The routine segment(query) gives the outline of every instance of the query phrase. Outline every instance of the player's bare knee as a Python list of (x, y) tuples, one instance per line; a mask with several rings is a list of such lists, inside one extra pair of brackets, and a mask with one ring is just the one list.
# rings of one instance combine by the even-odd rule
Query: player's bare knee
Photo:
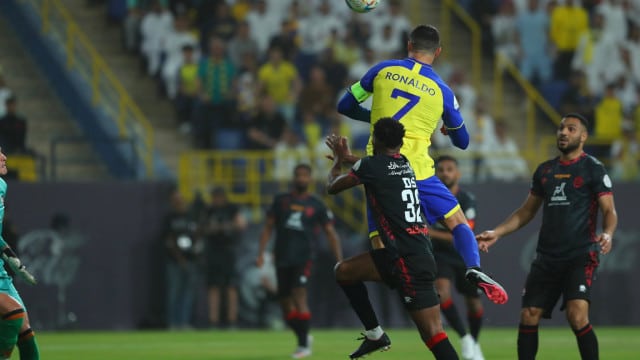
[(588, 313), (585, 312), (578, 309), (567, 309), (566, 314), (567, 320), (572, 328), (577, 330), (582, 328), (589, 323)]
[(521, 309), (521, 323), (525, 325), (536, 325), (539, 323), (540, 319), (542, 316), (543, 310), (539, 308), (531, 307), (526, 307)]

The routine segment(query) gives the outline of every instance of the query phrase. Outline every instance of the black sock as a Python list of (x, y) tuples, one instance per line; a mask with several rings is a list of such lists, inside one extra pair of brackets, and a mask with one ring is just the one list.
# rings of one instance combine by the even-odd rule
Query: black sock
[(440, 304), (441, 310), (448, 323), (456, 332), (461, 338), (467, 333), (464, 325), (460, 317), (456, 307), (451, 298), (448, 299), (448, 300)]
[(536, 356), (538, 347), (538, 325), (527, 325), (519, 324), (519, 330), (517, 343), (518, 353), (518, 360), (534, 360)]
[(296, 336), (296, 337), (299, 341), (300, 325), (301, 325), (299, 320), (298, 319), (298, 312), (294, 310), (287, 314), (286, 313), (285, 320), (286, 324), (289, 326)]
[(298, 346), (304, 347), (308, 347), (308, 335), (310, 327), (310, 322), (311, 314), (308, 312), (302, 313), (298, 312), (297, 315), (298, 326), (299, 326), (298, 330), (296, 333), (298, 340)]
[(458, 356), (449, 340), (447, 334), (444, 332), (440, 332), (442, 333), (437, 334), (425, 342), (427, 346), (433, 354), (436, 360), (459, 360)]
[(340, 286), (349, 300), (351, 306), (358, 316), (366, 331), (367, 330), (371, 330), (379, 326), (378, 320), (368, 297), (368, 292), (364, 282), (339, 282)]
[(469, 312), (467, 315), (467, 319), (469, 324), (470, 332), (473, 338), (477, 341), (478, 341), (480, 330), (482, 325), (483, 317), (483, 310), (480, 310), (474, 313)]
[(587, 324), (586, 326), (578, 330), (573, 330), (576, 336), (577, 341), (582, 360), (595, 360), (599, 359), (598, 343), (597, 338), (591, 324)]

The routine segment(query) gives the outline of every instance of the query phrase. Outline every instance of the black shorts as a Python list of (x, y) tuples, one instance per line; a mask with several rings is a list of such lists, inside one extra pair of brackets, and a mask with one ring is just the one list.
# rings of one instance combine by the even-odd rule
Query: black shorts
[(396, 289), (400, 297), (402, 302), (407, 310), (418, 310), (435, 306), (439, 304), (439, 299), (434, 284), (436, 272), (436, 265), (432, 254), (428, 254), (399, 257), (393, 255), (386, 248), (370, 250), (371, 256), (380, 275), (384, 282), (392, 289)]
[(447, 252), (443, 252), (435, 251), (434, 256), (437, 266), (437, 273), (436, 278), (444, 278), (450, 280), (454, 285), (457, 291), (461, 294), (466, 297), (478, 298), (480, 295), (481, 290), (467, 281), (465, 276), (466, 272), (466, 266), (460, 256), (456, 253), (452, 254)]
[(292, 266), (276, 267), (277, 285), (277, 293), (279, 298), (291, 296), (293, 288), (306, 287), (311, 274), (312, 261), (310, 260), (304, 264)]
[(235, 268), (236, 264), (236, 260), (234, 254), (220, 254), (222, 255), (208, 256), (206, 268), (206, 278), (208, 287), (228, 287), (237, 285), (237, 273)]
[(527, 277), (522, 300), (522, 307), (535, 307), (544, 309), (543, 318), (551, 318), (552, 312), (562, 294), (563, 298), (560, 310), (564, 310), (567, 300), (583, 299), (590, 302), (592, 282), (595, 278), (595, 272), (599, 263), (598, 253), (594, 251), (570, 260), (550, 260), (540, 256), (532, 263), (530, 272)]

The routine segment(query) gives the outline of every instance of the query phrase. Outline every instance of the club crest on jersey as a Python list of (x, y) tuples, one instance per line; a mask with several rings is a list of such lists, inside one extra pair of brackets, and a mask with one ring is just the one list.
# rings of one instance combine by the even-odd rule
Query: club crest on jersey
[(584, 179), (580, 176), (578, 176), (574, 178), (573, 183), (574, 188), (581, 188), (584, 184)]

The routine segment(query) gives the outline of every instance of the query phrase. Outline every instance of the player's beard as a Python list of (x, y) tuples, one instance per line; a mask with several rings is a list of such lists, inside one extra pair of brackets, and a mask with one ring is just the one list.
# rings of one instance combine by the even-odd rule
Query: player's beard
[(566, 138), (567, 143), (563, 148), (559, 143), (560, 139), (557, 140), (557, 147), (562, 154), (567, 154), (572, 152), (579, 148), (580, 144), (580, 140), (579, 138), (572, 142), (570, 138)]
[(297, 193), (306, 193), (308, 189), (309, 185), (304, 183), (300, 183), (294, 182), (293, 186)]

